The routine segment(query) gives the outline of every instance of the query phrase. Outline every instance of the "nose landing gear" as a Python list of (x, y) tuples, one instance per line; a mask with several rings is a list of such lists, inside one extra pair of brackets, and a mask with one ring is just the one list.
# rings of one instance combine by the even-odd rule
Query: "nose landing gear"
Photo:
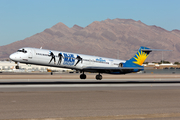
[(17, 69), (19, 69), (19, 62), (15, 62), (15, 64), (18, 64), (14, 67)]
[(19, 68), (18, 64), (17, 66), (15, 66), (16, 69), (20, 69)]

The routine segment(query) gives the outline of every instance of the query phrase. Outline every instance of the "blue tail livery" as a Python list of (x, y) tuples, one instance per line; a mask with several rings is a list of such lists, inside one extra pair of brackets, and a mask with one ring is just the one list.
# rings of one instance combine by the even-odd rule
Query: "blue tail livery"
[(138, 51), (135, 55), (134, 57), (129, 60), (126, 61), (123, 65), (123, 67), (142, 67), (142, 65), (147, 58), (150, 52), (151, 52), (153, 51), (149, 48), (141, 46)]

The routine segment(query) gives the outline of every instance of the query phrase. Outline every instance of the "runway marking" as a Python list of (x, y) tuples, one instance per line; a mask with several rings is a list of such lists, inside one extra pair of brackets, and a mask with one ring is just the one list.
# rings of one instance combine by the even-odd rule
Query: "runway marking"
[[(15, 81), (22, 81), (26, 82), (37, 81), (50, 81), (48, 82), (55, 81), (69, 81), (76, 82), (74, 81), (82, 82), (97, 81), (96, 79), (87, 79), (83, 80), (79, 79), (0, 79), (0, 82)], [(136, 78), (132, 79), (126, 78), (128, 79), (106, 79), (98, 80), (98, 82), (114, 81), (120, 81), (118, 82), (125, 81), (174, 81), (172, 80), (179, 81), (180, 79), (180, 78), (148, 78), (142, 79)]]
[(138, 81), (134, 79), (125, 79), (121, 80), (115, 79), (108, 79), (101, 81), (87, 80), (79, 80), (73, 79), (75, 80), (69, 79), (65, 80), (59, 79), (52, 80), (48, 79), (48, 80), (41, 79), (39, 80), (35, 79), (29, 80), (27, 81), (26, 79), (22, 80), (15, 79), (11, 80), (0, 80), (0, 88), (46, 88), (59, 87), (63, 88), (68, 87), (89, 87), (150, 87), (173, 86), (180, 86), (180, 81), (176, 79), (139, 79)]
[(57, 118), (40, 118), (34, 119), (36, 118), (30, 119), (13, 119), (16, 120), (114, 120), (119, 119), (117, 120), (125, 119), (129, 120), (128, 119), (134, 120), (135, 119), (146, 119), (151, 118), (149, 119), (158, 118), (176, 118), (180, 117), (180, 113), (164, 113), (162, 114), (149, 114), (133, 115), (124, 115), (108, 116), (100, 116), (84, 117), (73, 117)]
[(162, 87), (167, 86), (167, 87), (170, 86), (180, 86), (180, 84), (175, 83), (173, 84), (156, 84), (152, 83), (154, 84), (73, 84), (69, 85), (69, 84), (67, 85), (63, 85), (65, 84), (61, 85), (57, 84), (59, 85), (51, 85), (53, 84), (49, 85), (38, 85), (40, 84), (36, 85), (0, 85), (0, 88), (44, 88), (59, 87), (159, 87), (164, 86)]

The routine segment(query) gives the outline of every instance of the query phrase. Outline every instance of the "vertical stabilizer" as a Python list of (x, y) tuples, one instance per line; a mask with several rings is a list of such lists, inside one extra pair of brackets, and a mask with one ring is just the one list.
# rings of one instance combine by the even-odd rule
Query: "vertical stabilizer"
[(134, 57), (129, 60), (126, 61), (123, 66), (126, 67), (141, 67), (144, 62), (148, 56), (151, 51), (151, 49), (146, 47), (141, 46), (138, 51), (135, 55)]

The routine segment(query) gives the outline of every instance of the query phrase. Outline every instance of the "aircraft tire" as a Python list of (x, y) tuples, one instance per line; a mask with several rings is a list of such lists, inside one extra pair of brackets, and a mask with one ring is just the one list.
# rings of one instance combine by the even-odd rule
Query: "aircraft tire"
[(19, 69), (19, 66), (15, 66), (16, 69)]
[(102, 75), (98, 74), (97, 76), (96, 74), (96, 80), (101, 80), (102, 79)]
[(81, 74), (80, 77), (80, 79), (86, 79), (86, 75), (85, 74)]

